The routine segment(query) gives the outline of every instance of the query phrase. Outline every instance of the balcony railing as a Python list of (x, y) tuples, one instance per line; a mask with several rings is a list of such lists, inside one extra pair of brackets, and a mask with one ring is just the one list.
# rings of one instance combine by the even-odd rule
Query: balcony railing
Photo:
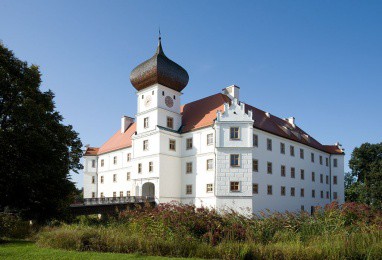
[(124, 197), (113, 197), (93, 198), (85, 198), (81, 201), (77, 201), (73, 204), (78, 206), (85, 205), (99, 205), (116, 204), (137, 203), (151, 202), (155, 202), (155, 197), (145, 196), (128, 196)]

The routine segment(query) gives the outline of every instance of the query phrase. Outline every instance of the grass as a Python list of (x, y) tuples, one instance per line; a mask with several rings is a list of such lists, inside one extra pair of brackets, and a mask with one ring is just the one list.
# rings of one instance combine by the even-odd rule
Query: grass
[[(166, 257), (146, 256), (138, 254), (129, 254), (109, 253), (87, 252), (80, 252), (38, 247), (35, 243), (28, 241), (22, 241), (10, 241), (6, 243), (0, 245), (0, 259), (50, 259), (48, 260), (55, 259), (95, 259), (93, 260), (100, 259), (150, 259), (154, 260), (169, 259)], [(171, 258), (174, 259), (182, 259), (180, 258)]]

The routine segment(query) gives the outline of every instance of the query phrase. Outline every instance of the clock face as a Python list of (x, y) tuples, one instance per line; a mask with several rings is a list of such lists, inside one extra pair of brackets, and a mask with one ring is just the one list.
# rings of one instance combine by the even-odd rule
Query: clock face
[(171, 108), (172, 107), (173, 107), (174, 102), (172, 98), (170, 96), (166, 96), (165, 101), (166, 106)]
[(144, 103), (146, 107), (150, 106), (151, 104), (151, 96), (147, 96)]

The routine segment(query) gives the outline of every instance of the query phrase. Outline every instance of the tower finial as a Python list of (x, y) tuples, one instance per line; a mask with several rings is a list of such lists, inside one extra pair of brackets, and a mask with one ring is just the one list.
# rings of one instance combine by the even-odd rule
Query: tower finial
[(164, 55), (163, 48), (162, 50), (161, 38), (161, 34), (160, 27), (159, 27), (158, 42), (158, 47), (156, 52), (157, 54), (161, 54)]

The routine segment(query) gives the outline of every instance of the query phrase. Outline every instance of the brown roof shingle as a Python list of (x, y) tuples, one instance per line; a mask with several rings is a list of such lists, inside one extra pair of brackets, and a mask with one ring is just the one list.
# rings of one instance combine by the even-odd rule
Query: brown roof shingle
[[(334, 145), (323, 145), (309, 135), (296, 125), (294, 126), (287, 121), (273, 115), (268, 115), (262, 110), (246, 104), (245, 106), (246, 112), (252, 109), (254, 124), (254, 128), (291, 140), (298, 142), (319, 150), (332, 154), (343, 154), (343, 151)], [(183, 125), (180, 129), (182, 133), (188, 132), (213, 125), (216, 118), (217, 110), (224, 111), (224, 103), (230, 103), (231, 99), (223, 94), (219, 93), (187, 104), (186, 104), (181, 107), (182, 120)], [(133, 123), (123, 134), (119, 131), (112, 136), (107, 142), (100, 147), (97, 155), (132, 146), (131, 137), (136, 131), (136, 123)]]

